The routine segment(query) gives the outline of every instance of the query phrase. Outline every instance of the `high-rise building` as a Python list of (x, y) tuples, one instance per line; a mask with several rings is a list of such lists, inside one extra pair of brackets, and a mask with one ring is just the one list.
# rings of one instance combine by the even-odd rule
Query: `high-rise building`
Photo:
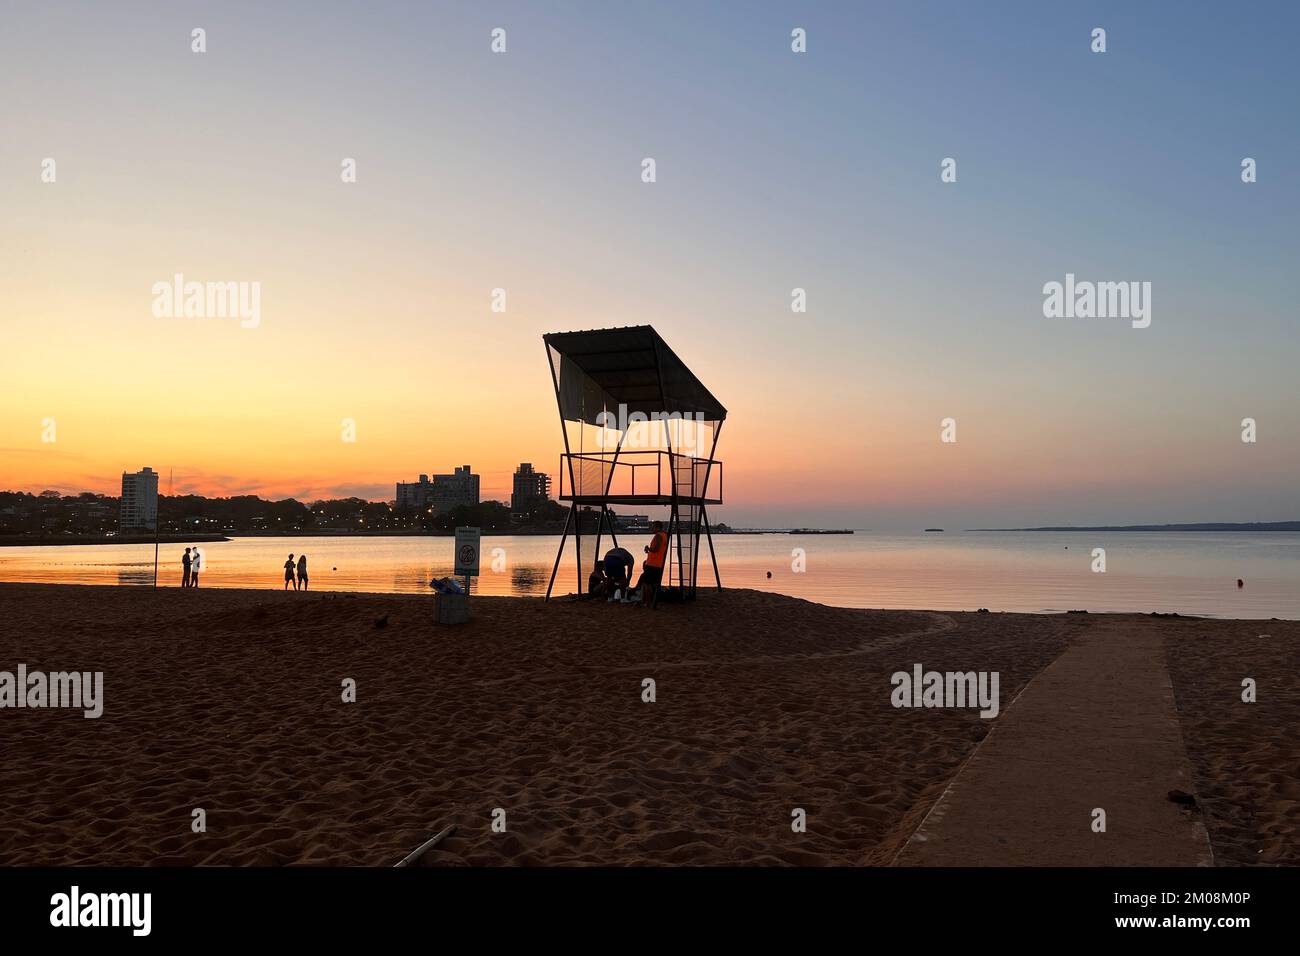
[(432, 494), (432, 487), (427, 474), (420, 474), (416, 482), (396, 482), (396, 508), (400, 509), (407, 507), (421, 510), (428, 506), (427, 503)]
[(479, 504), (479, 476), (472, 473), (470, 464), (455, 468), (453, 474), (435, 475), (420, 474), (417, 482), (397, 482), (396, 487), (396, 508), (410, 507), (419, 510), (432, 509), (432, 513), (442, 513), (460, 506), (470, 506)]
[(122, 474), (119, 525), (119, 531), (146, 529), (153, 530), (157, 525), (158, 485), (159, 475), (149, 467), (145, 467), (141, 472)]
[(524, 512), (549, 499), (551, 479), (548, 475), (535, 471), (530, 463), (525, 462), (520, 464), (513, 476), (513, 489), (511, 499), (511, 511), (516, 512)]

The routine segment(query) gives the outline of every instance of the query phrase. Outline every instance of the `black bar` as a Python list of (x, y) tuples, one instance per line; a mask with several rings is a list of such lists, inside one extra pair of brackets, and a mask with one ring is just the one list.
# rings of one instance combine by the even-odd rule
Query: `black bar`
[[(902, 944), (898, 952), (1018, 950), (1026, 942), (1131, 940), (1146, 951), (1181, 951), (1189, 939), (1207, 940), (1216, 952), (1240, 952), (1241, 943), (1280, 939), (1294, 931), (1295, 870), (1283, 868), (1132, 869), (696, 868), (673, 867), (522, 869), (405, 868), (0, 869), (0, 918), (7, 952), (27, 952), (11, 944), (28, 940), (76, 946), (138, 942), (130, 926), (69, 928), (50, 925), (58, 894), (149, 893), (149, 938), (163, 945), (202, 940), (206, 945), (292, 940), (296, 953), (312, 942), (364, 941), (372, 953), (397, 940), (451, 940), (462, 932), (489, 929), (496, 950), (504, 936), (528, 933), (533, 947), (547, 936), (611, 940), (630, 931), (727, 938), (762, 938), (770, 950), (773, 934), (803, 941), (799, 951), (820, 951), (809, 939), (854, 938), (874, 950), (883, 942)], [(1160, 926), (1162, 919), (1246, 919), (1250, 926)], [(1153, 926), (1116, 925), (1133, 919), (1155, 921)]]

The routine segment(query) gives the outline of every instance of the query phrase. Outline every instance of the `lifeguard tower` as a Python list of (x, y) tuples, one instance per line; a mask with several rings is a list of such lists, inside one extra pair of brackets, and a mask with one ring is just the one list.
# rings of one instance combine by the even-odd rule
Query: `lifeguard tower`
[(660, 590), (682, 599), (695, 597), (701, 533), (707, 541), (717, 587), (722, 588), (706, 507), (722, 503), (722, 464), (714, 459), (720, 430), (727, 411), (650, 325), (544, 334), (564, 439), (558, 501), (571, 503), (546, 595), (549, 599), (571, 530), (575, 538), (578, 594), (585, 589), (582, 523), (584, 513), (597, 512), (591, 562), (602, 558), (601, 543), (606, 530), (617, 547), (617, 533), (611, 506), (630, 506), (635, 509), (668, 508), (669, 551)]

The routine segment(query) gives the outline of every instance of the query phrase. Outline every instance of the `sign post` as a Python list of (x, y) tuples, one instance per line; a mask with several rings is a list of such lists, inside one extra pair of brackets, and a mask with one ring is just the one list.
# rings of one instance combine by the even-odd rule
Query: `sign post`
[(480, 575), (480, 529), (476, 527), (456, 527), (455, 532), (455, 562), (454, 573), (458, 575), (465, 574), (465, 591), (468, 596), (470, 589), (470, 577)]

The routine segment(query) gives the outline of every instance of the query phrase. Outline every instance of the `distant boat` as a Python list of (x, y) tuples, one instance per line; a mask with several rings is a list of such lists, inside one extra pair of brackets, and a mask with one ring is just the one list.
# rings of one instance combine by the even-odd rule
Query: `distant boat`
[(942, 532), (945, 530), (941, 528), (927, 528), (923, 530), (926, 532)]

